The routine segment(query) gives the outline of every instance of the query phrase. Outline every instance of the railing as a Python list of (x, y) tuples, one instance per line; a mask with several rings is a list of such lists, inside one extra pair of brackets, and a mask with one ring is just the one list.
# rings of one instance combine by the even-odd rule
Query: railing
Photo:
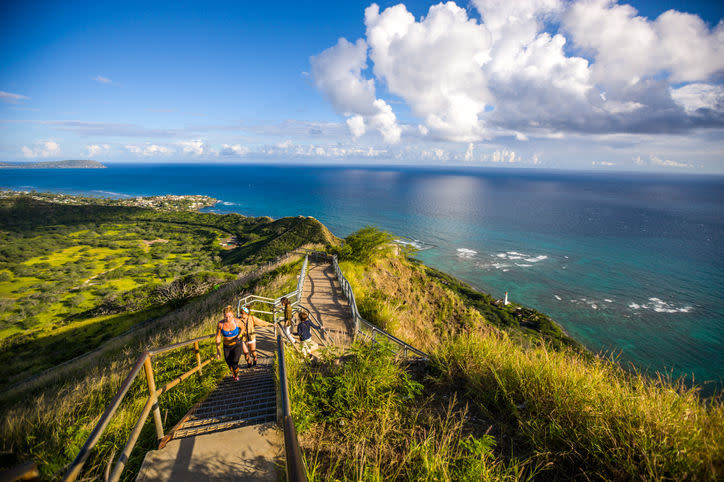
[[(278, 312), (278, 308), (281, 304), (280, 301), (282, 297), (286, 297), (289, 301), (292, 307), (295, 307), (301, 300), (308, 263), (309, 256), (305, 255), (300, 273), (297, 282), (297, 289), (279, 298), (271, 298), (254, 295), (248, 295), (237, 302), (237, 316), (239, 315), (243, 306), (248, 307), (251, 313), (268, 314), (274, 315)], [(256, 303), (271, 305), (272, 309), (271, 311), (256, 309), (252, 305)]]
[[(111, 402), (108, 406), (78, 454), (70, 465), (62, 481), (74, 481), (78, 476), (89, 456), (120, 405), (135, 379), (143, 368), (147, 383), (149, 395), (139, 418), (131, 433), (127, 442), (108, 478), (109, 481), (118, 481), (146, 421), (152, 410), (157, 437), (159, 441), (164, 438), (164, 433), (158, 401), (158, 397), (165, 393), (196, 372), (202, 373), (202, 368), (212, 361), (213, 357), (202, 362), (199, 349), (199, 342), (215, 337), (215, 335), (205, 336), (144, 352), (138, 359)], [(157, 355), (188, 346), (193, 344), (196, 357), (196, 366), (158, 389), (156, 388), (152, 362), (152, 358)]]
[(352, 288), (349, 282), (343, 274), (338, 263), (338, 259), (336, 255), (331, 256), (325, 253), (315, 252), (308, 255), (331, 262), (343, 292), (349, 303), (352, 317), (355, 325), (355, 333), (363, 336), (369, 341), (373, 343), (378, 343), (378, 337), (382, 338), (387, 342), (387, 346), (397, 346), (399, 350), (390, 349), (394, 354), (409, 357), (410, 353), (424, 360), (429, 360), (428, 355), (376, 326), (366, 320), (360, 315)]
[[(152, 411), (158, 441), (164, 440), (164, 431), (158, 401), (159, 396), (167, 392), (196, 372), (202, 373), (202, 368), (212, 361), (214, 356), (202, 362), (199, 347), (199, 342), (216, 337), (213, 334), (147, 351), (140, 356), (91, 433), (62, 480), (73, 481), (77, 479), (84, 465), (134, 381), (143, 368), (147, 383), (149, 395), (139, 418), (131, 433), (127, 442), (107, 480), (114, 482), (118, 481), (125, 467), (147, 419)], [(409, 352), (423, 359), (429, 359), (428, 355), (363, 319), (359, 313), (351, 286), (340, 270), (336, 256), (330, 256), (325, 253), (307, 251), (305, 257), (296, 290), (286, 295), (292, 305), (305, 310), (312, 316), (308, 309), (300, 304), (309, 257), (331, 261), (346, 298), (349, 302), (355, 326), (355, 331), (375, 343), (379, 342), (378, 338), (383, 338), (388, 349), (391, 345), (399, 347), (398, 352), (391, 348), (394, 353), (409, 357)], [(283, 341), (281, 335), (277, 334), (282, 412), (287, 460), (287, 480), (306, 481), (306, 477), (293, 421), (290, 414)], [(196, 366), (160, 388), (156, 389), (152, 360), (155, 356), (194, 344)], [(271, 314), (274, 319), (279, 312), (280, 298), (273, 299), (254, 295), (250, 295), (238, 301), (237, 312), (243, 306), (259, 303), (272, 306), (270, 311), (249, 308), (253, 313)], [(323, 328), (319, 337), (324, 340), (326, 332)], [(322, 325), (313, 317), (317, 324)]]
[(285, 358), (284, 345), (281, 335), (277, 335), (277, 348), (279, 364), (279, 374), (282, 410), (282, 422), (284, 434), (286, 461), (286, 480), (294, 482), (305, 482), (307, 479), (294, 422), (291, 416)]

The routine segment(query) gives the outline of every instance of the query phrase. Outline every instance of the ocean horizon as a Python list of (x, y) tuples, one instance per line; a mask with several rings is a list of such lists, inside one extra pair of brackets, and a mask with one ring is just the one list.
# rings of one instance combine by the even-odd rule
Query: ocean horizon
[(384, 166), (338, 166), (108, 163), (108, 169), (3, 169), (0, 173), (0, 188), (19, 190), (31, 190), (114, 197), (172, 194), (204, 194), (220, 200), (210, 211), (255, 216), (314, 216), (341, 238), (367, 225), (376, 226), (419, 248), (416, 257), (431, 266), (451, 274), (498, 298), (507, 291), (511, 300), (547, 313), (572, 336), (593, 351), (614, 354), (624, 366), (694, 380), (708, 396), (721, 390), (724, 373), (724, 251), (724, 176), (675, 176), (666, 174), (452, 167)]

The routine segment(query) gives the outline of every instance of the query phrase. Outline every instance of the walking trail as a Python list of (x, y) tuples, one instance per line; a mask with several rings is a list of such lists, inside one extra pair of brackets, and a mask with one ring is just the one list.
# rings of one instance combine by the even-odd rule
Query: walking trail
[[(149, 452), (144, 459), (137, 481), (277, 481), (284, 475), (284, 436), (277, 424), (277, 405), (273, 368), (276, 343), (272, 327), (264, 327), (257, 330), (257, 348), (259, 363), (257, 367), (243, 369), (238, 382), (229, 377), (223, 379), (215, 391), (193, 409), (173, 431), (169, 442), (161, 449)], [(349, 305), (343, 294), (331, 264), (324, 261), (314, 263), (310, 260), (300, 303), (324, 326), (334, 345), (345, 347), (352, 343), (354, 330)]]

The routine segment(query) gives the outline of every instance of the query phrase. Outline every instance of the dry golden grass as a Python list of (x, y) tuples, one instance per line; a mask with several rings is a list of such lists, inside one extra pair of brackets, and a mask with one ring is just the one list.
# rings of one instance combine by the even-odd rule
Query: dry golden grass
[(553, 349), (540, 339), (522, 337), (517, 329), (503, 330), (486, 322), (483, 316), (465, 305), (457, 293), (427, 275), (423, 267), (390, 253), (364, 264), (341, 262), (342, 271), (352, 284), (362, 315), (408, 342), (432, 353), (440, 382), (456, 390), (462, 389), (470, 401), (494, 423), (497, 431), (509, 435), (512, 450), (554, 477), (620, 480), (713, 480), (724, 477), (724, 406), (720, 399), (701, 401), (697, 391), (665, 377), (652, 378), (623, 369), (611, 360), (562, 348)]

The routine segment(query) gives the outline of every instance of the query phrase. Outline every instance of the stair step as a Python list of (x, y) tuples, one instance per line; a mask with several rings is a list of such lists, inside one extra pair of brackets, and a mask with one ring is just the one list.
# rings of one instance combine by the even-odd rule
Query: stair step
[(217, 393), (223, 394), (230, 393), (237, 393), (240, 395), (256, 392), (264, 391), (275, 390), (275, 384), (273, 380), (268, 379), (251, 384), (244, 384), (242, 380), (236, 381), (232, 381), (232, 383), (224, 384), (220, 385), (217, 392), (216, 392), (211, 396), (216, 396)]
[(270, 416), (276, 419), (276, 406), (272, 404), (273, 405), (264, 406), (254, 410), (250, 410), (243, 414), (239, 413), (224, 415), (219, 414), (199, 420), (187, 420), (178, 430), (184, 430), (206, 426), (214, 425), (223, 422), (227, 422), (248, 420), (263, 416)]
[(271, 406), (276, 407), (276, 396), (273, 395), (268, 397), (262, 398), (249, 402), (237, 404), (233, 403), (221, 405), (221, 404), (215, 406), (201, 407), (190, 416), (188, 420), (199, 420), (210, 417), (222, 416), (247, 413), (246, 412), (259, 409), (261, 407)]
[(214, 423), (192, 428), (177, 430), (174, 434), (173, 439), (177, 439), (192, 436), (215, 432), (232, 428), (269, 422), (274, 422), (276, 419), (276, 413), (270, 413), (268, 414), (262, 414), (244, 419)]

